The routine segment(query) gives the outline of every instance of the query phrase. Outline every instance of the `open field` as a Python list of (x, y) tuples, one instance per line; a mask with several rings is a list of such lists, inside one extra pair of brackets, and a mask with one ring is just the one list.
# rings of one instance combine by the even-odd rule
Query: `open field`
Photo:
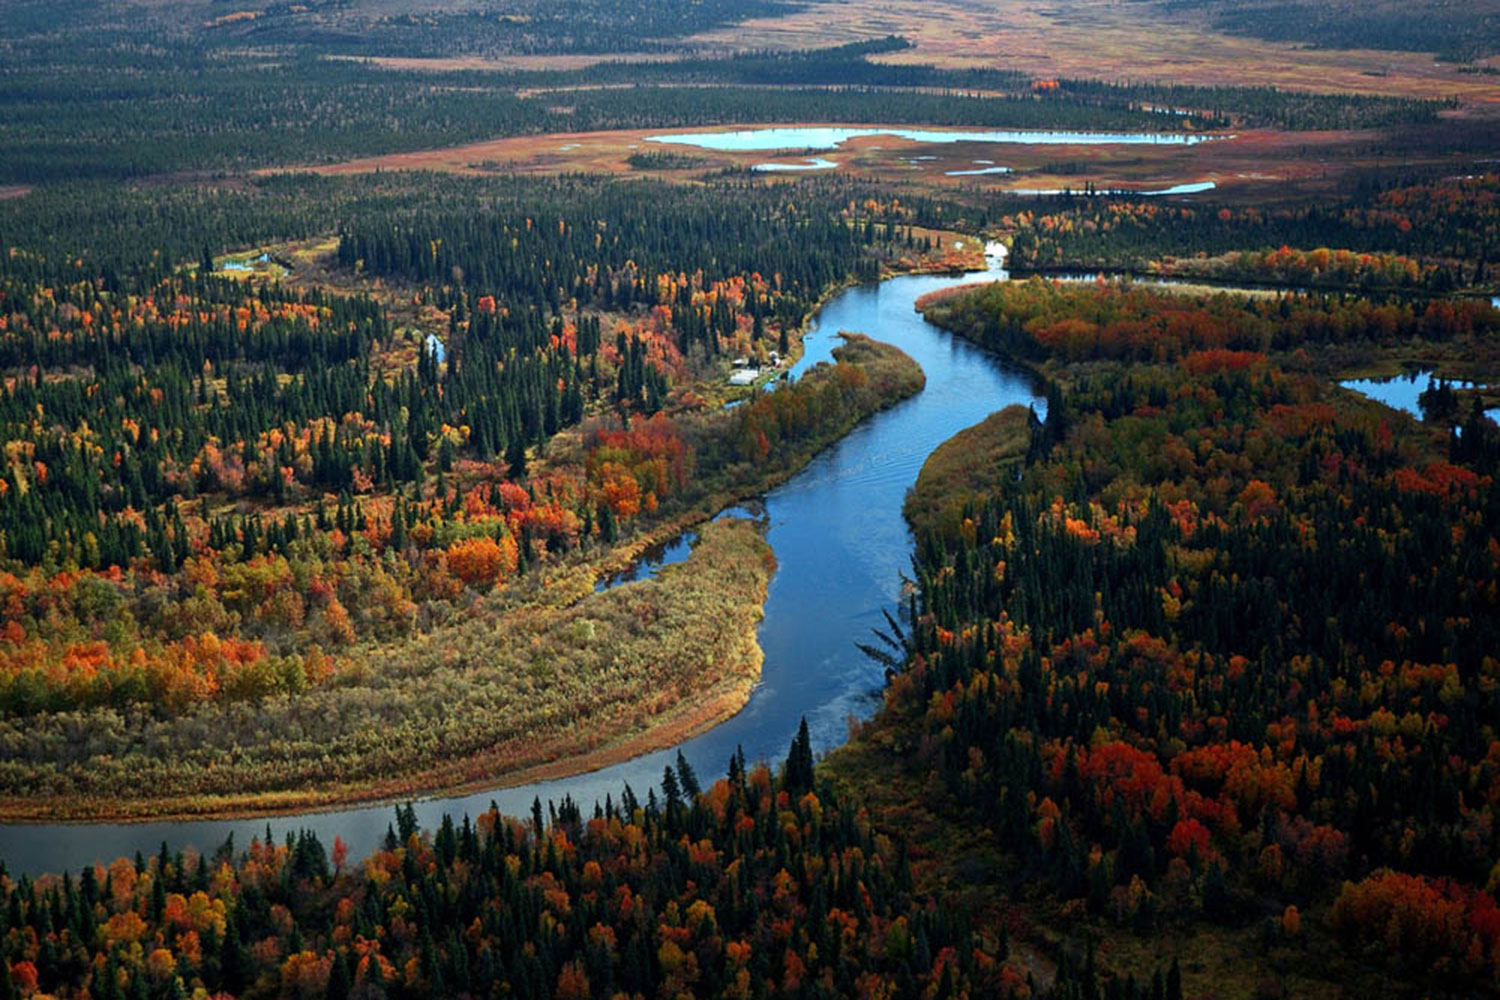
[(403, 57), (381, 56), (374, 57), (336, 56), (329, 58), (343, 58), (365, 62), (388, 70), (438, 72), (467, 71), (503, 72), (553, 70), (563, 71), (584, 69), (607, 62), (618, 63), (672, 62), (679, 58), (677, 54), (654, 52), (602, 54), (559, 54), (441, 57)]
[[(1500, 113), (1474, 108), (1428, 129), (1435, 140), (1425, 147), (1397, 132), (1357, 131), (1285, 132), (1267, 129), (1242, 130), (1217, 141), (1188, 146), (1116, 145), (923, 144), (888, 135), (853, 138), (838, 149), (815, 154), (838, 164), (838, 170), (881, 181), (937, 189), (977, 188), (987, 191), (1104, 188), (1151, 191), (1179, 184), (1213, 181), (1217, 188), (1199, 199), (1256, 203), (1284, 202), (1332, 195), (1349, 172), (1377, 168), (1404, 169), (1458, 162), (1473, 135), (1500, 130)], [(308, 168), (319, 174), (338, 175), (400, 170), (428, 170), (465, 175), (497, 174), (631, 173), (690, 183), (709, 172), (770, 162), (795, 164), (812, 154), (807, 150), (728, 152), (685, 146), (666, 147), (646, 141), (648, 136), (681, 130), (637, 129), (595, 132), (571, 132), (490, 140), (439, 149), (389, 154)], [(639, 170), (629, 164), (631, 154), (669, 150), (676, 157), (698, 161), (694, 169)], [(1010, 166), (1012, 173), (953, 176), (952, 172), (978, 169), (983, 163)], [(705, 131), (725, 131), (756, 126), (728, 126)], [(786, 181), (798, 176), (793, 172), (775, 176)]]
[[(1308, 146), (1335, 145), (1348, 141), (1354, 133), (1299, 133), (1293, 138), (1277, 132), (1255, 131), (1196, 146), (1148, 146), (1026, 145), (977, 142), (950, 144), (916, 142), (888, 135), (858, 137), (818, 156), (839, 163), (839, 169), (885, 180), (931, 183), (950, 187), (979, 183), (991, 188), (1051, 186), (1081, 188), (1087, 179), (1143, 186), (1234, 175), (1232, 171), (1246, 171), (1264, 155), (1299, 161), (1304, 172), (1317, 169), (1300, 160)], [(318, 174), (337, 175), (396, 170), (429, 170), (472, 175), (499, 173), (654, 173), (669, 179), (697, 178), (706, 170), (749, 167), (768, 162), (795, 164), (807, 158), (803, 150), (730, 152), (650, 143), (647, 137), (680, 130), (638, 129), (595, 132), (573, 132), (499, 139), (440, 149), (391, 154), (308, 168)], [(632, 153), (665, 151), (700, 161), (700, 170), (635, 171), (627, 161)], [(947, 171), (968, 169), (978, 160), (1011, 166), (1018, 174), (949, 177)], [(1063, 174), (1046, 170), (1049, 164), (1085, 165), (1087, 172)], [(1287, 179), (1283, 176), (1255, 173), (1238, 180)], [(703, 131), (731, 131), (769, 126), (749, 126), (712, 127)], [(1238, 158), (1233, 154), (1240, 148), (1256, 152)], [(875, 122), (847, 127), (878, 127)], [(1295, 142), (1297, 153), (1283, 147)]]
[[(1207, 85), (1268, 85), (1294, 90), (1459, 98), (1478, 103), (1500, 103), (1500, 90), (1491, 76), (1461, 72), (1459, 65), (1426, 52), (1314, 47), (1294, 38), (1280, 43), (1217, 29), (1214, 4), (1122, 4), (1108, 0), (1088, 0), (1064, 6), (1048, 0), (1007, 0), (1002, 4), (973, 0), (836, 0), (811, 3), (788, 13), (720, 27), (681, 39), (657, 39), (660, 50), (613, 53), (414, 55), (383, 55), (372, 62), (394, 70), (579, 70), (605, 61), (638, 62), (674, 60), (684, 52), (720, 54), (753, 49), (804, 50), (900, 35), (915, 41), (915, 48), (875, 57), (877, 62), (957, 68), (1008, 68), (1048, 77), (1146, 80)], [(1463, 15), (1478, 21), (1493, 4), (1485, 1)], [(1493, 56), (1478, 60), (1479, 65), (1493, 64)]]
[(1062, 5), (1049, 0), (847, 0), (816, 4), (785, 16), (702, 33), (687, 42), (724, 46), (749, 36), (768, 49), (806, 49), (902, 34), (917, 43), (913, 49), (880, 57), (881, 61), (961, 67), (996, 66), (1025, 70), (1044, 78), (1057, 76), (1162, 81), (1208, 85), (1266, 85), (1323, 92), (1352, 91), (1404, 96), (1449, 97), (1484, 103), (1500, 103), (1500, 89), (1490, 77), (1460, 73), (1455, 65), (1436, 63), (1429, 54), (1381, 51), (1316, 49), (1229, 35), (1211, 30), (1198, 14), (1169, 15), (1150, 5), (1088, 0)]
[[(393, 170), (430, 170), (469, 175), (480, 175), (504, 172), (527, 173), (566, 173), (575, 172), (608, 173), (629, 171), (627, 159), (631, 153), (652, 148), (645, 136), (661, 133), (660, 128), (601, 132), (557, 133), (490, 140), (446, 148), (368, 157), (335, 164), (308, 168), (313, 172), (328, 175), (353, 174)], [(711, 159), (705, 156), (703, 168), (735, 165), (734, 154), (714, 154)]]

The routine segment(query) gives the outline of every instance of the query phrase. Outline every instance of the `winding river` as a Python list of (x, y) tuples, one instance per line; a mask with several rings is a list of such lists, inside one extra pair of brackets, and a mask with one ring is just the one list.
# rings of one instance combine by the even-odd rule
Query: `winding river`
[[(847, 290), (829, 301), (815, 318), (793, 376), (830, 357), (841, 330), (862, 332), (900, 346), (920, 364), (928, 377), (925, 391), (860, 425), (763, 500), (768, 536), (778, 560), (759, 634), (765, 653), (763, 680), (739, 715), (679, 747), (704, 781), (721, 774), (738, 746), (750, 760), (781, 761), (804, 715), (820, 752), (844, 742), (849, 717), (867, 718), (879, 704), (884, 672), (855, 648), (897, 603), (901, 572), (908, 570), (912, 544), (901, 510), (904, 496), (931, 450), (960, 430), (1011, 403), (1043, 405), (1024, 376), (1005, 369), (995, 358), (923, 321), (912, 305), (922, 294), (985, 276), (975, 273), (963, 276), (905, 276)], [(327, 844), (340, 835), (357, 857), (375, 848), (394, 819), (391, 807), (382, 805), (256, 820), (0, 826), (0, 856), (13, 874), (55, 871), (132, 854), (155, 852), (161, 845), (212, 850), (231, 835), (241, 847), (270, 827), (278, 839), (290, 830), (311, 829)], [(525, 815), (536, 797), (546, 801), (570, 796), (586, 810), (629, 783), (642, 798), (675, 757), (676, 747), (573, 778), (416, 803), (421, 825), (434, 828), (444, 813), (474, 816), (496, 803), (506, 814)], [(1004, 278), (1003, 257), (991, 257), (990, 278)]]

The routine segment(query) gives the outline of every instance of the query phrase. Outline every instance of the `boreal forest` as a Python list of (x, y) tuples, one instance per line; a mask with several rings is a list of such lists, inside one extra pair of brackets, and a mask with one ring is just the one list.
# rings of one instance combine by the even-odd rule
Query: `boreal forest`
[(1500, 996), (1500, 4), (1044, 0), (303, 0), (9, 0), (0, 34), (0, 1000), (749, 1000), (1257, 1000)]

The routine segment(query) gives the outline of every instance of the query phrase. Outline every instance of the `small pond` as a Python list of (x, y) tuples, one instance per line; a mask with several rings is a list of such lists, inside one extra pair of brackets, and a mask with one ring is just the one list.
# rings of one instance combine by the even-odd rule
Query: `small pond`
[(946, 171), (944, 176), (972, 176), (998, 174), (1004, 174), (1012, 172), (1012, 168), (1004, 166), (993, 165), (978, 168)]
[(280, 267), (273, 260), (269, 252), (263, 252), (256, 256), (225, 260), (218, 266), (218, 270), (222, 272), (249, 273), (266, 270), (281, 271)]
[(822, 170), (838, 168), (838, 162), (819, 157), (805, 159), (799, 163), (791, 163), (769, 162), (756, 164), (750, 169), (760, 172), (793, 172)]
[[(1203, 181), (1177, 184), (1165, 188), (1144, 190), (1135, 190), (1119, 188), (1097, 188), (1090, 192), (1094, 195), (1136, 196), (1145, 197), (1179, 195), (1200, 193), (1215, 189), (1217, 185), (1215, 181)], [(1089, 192), (1079, 189), (1061, 189), (1015, 188), (1007, 190), (1003, 193), (1031, 196), (1055, 196), (1067, 194), (1082, 196)]]
[(655, 577), (663, 566), (684, 562), (691, 553), (692, 546), (697, 540), (697, 533), (690, 531), (682, 534), (671, 540), (650, 546), (633, 562), (623, 569), (602, 576), (596, 583), (594, 592), (602, 592), (623, 584)]
[[(1385, 379), (1357, 379), (1340, 381), (1340, 385), (1393, 408), (1403, 411), (1418, 419), (1423, 419), (1419, 400), (1420, 394), (1444, 381), (1455, 390), (1485, 388), (1482, 384), (1450, 379), (1438, 379), (1431, 370), (1422, 370), (1412, 373)], [(1500, 410), (1487, 411), (1493, 420)]]

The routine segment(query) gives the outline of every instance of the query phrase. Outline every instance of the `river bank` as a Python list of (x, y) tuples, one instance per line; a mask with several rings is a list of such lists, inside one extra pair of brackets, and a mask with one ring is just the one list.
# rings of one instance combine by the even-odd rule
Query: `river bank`
[[(780, 759), (804, 715), (818, 752), (844, 742), (850, 718), (866, 718), (878, 707), (884, 673), (855, 647), (897, 602), (912, 543), (900, 506), (932, 448), (1009, 403), (1041, 404), (1029, 378), (1004, 369), (992, 356), (937, 329), (912, 310), (914, 301), (927, 292), (981, 277), (970, 275), (905, 276), (849, 289), (828, 303), (811, 324), (797, 375), (832, 357), (841, 330), (865, 330), (902, 348), (927, 374), (926, 390), (856, 426), (765, 496), (766, 535), (780, 566), (770, 584), (758, 637), (764, 656), (761, 678), (741, 712), (679, 744), (573, 777), (422, 800), (413, 806), (420, 822), (435, 829), (443, 815), (476, 815), (494, 805), (515, 816), (529, 810), (534, 799), (594, 803), (630, 784), (643, 795), (680, 751), (704, 778), (721, 772), (730, 755), (742, 749), (747, 759)], [(200, 819), (130, 823), (75, 822), (0, 826), (0, 852), (13, 872), (40, 872), (168, 846), (210, 849), (232, 834), (240, 844), (265, 833), (266, 819)], [(329, 843), (339, 835), (356, 855), (376, 847), (392, 819), (386, 805), (363, 805), (280, 816), (274, 822), (275, 830), (308, 830)], [(1004, 278), (999, 251), (990, 261), (989, 278)]]
[[(362, 720), (365, 690), (339, 677), (330, 689), (253, 705), (259, 726), (287, 734), (264, 748), (238, 740), (232, 720), (221, 735), (206, 733), (188, 750), (131, 757), (132, 788), (151, 787), (153, 795), (129, 795), (107, 762), (83, 761), (55, 770), (75, 787), (108, 789), (94, 793), (0, 798), (0, 816), (9, 821), (84, 819), (242, 818), (473, 790), (563, 777), (607, 766), (692, 737), (743, 708), (760, 675), (761, 654), (754, 635), (774, 558), (763, 541), (730, 538), (732, 528), (715, 523), (701, 530), (698, 544), (681, 571), (626, 587), (595, 593), (596, 567), (583, 567), (522, 582), (525, 592), (492, 594), (451, 625), (410, 639), (383, 658), (401, 669), (379, 668), (362, 682), (388, 704), (378, 732)], [(694, 510), (667, 523), (684, 528), (726, 507), (717, 498), (758, 494), (789, 477), (855, 424), (920, 390), (921, 368), (898, 350), (854, 335), (835, 354), (838, 364), (817, 370), (783, 393), (818, 415), (806, 434), (757, 461), (739, 462), (709, 478)], [(229, 716), (244, 711), (238, 704), (200, 709), (199, 716)], [(201, 726), (202, 717), (163, 721), (177, 730)], [(315, 733), (301, 720), (310, 711), (328, 716)], [(718, 417), (732, 425), (755, 418), (750, 414)]]

